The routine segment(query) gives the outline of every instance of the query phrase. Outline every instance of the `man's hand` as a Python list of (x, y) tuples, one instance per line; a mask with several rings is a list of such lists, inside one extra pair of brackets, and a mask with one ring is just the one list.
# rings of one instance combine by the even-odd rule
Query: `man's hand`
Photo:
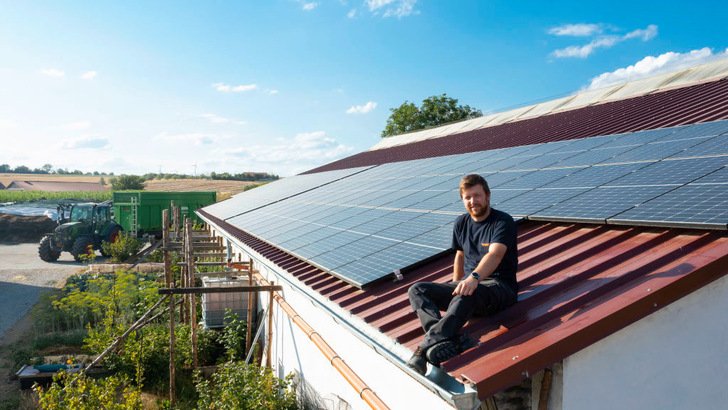
[(459, 282), (452, 294), (453, 295), (459, 295), (468, 296), (473, 294), (480, 281), (472, 276), (468, 276), (467, 278)]

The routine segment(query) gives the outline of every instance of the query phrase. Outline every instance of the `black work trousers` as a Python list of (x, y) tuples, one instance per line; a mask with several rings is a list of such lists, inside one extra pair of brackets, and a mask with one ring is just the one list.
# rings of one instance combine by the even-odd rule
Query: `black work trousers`
[[(518, 295), (511, 288), (497, 280), (490, 278), (486, 278), (480, 282), (473, 294), (468, 296), (457, 295), (453, 296), (452, 293), (459, 282), (441, 283), (420, 282), (413, 285), (409, 288), (408, 294), (411, 305), (420, 320), (425, 333), (424, 339), (419, 346), (426, 349), (439, 342), (456, 337), (459, 331), (472, 315), (489, 315), (499, 311), (515, 303)], [(444, 316), (439, 312), (444, 311)]]

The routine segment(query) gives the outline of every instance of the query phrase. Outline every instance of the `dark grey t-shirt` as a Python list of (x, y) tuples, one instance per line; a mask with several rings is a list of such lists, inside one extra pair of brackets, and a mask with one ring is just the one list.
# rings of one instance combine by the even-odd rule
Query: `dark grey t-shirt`
[(517, 239), (517, 232), (516, 223), (510, 215), (492, 208), (489, 216), (483, 221), (477, 222), (467, 213), (460, 216), (456, 219), (453, 230), (452, 249), (464, 251), (464, 270), (466, 275), (470, 275), (487, 252), (491, 243), (501, 243), (507, 247), (505, 255), (491, 277), (499, 280), (508, 285), (517, 293), (518, 287), (516, 276), (518, 262)]

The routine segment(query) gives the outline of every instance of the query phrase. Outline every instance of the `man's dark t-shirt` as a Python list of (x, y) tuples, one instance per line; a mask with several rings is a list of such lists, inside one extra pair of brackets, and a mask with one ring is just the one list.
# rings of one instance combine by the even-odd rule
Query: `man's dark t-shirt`
[(464, 251), (464, 270), (466, 276), (471, 274), (488, 250), (491, 243), (501, 243), (507, 247), (506, 252), (497, 268), (489, 277), (502, 281), (518, 293), (518, 287), (516, 273), (518, 263), (517, 240), (517, 229), (513, 218), (507, 213), (491, 208), (490, 214), (484, 221), (478, 222), (474, 221), (470, 215), (466, 213), (457, 218), (453, 228), (452, 249)]

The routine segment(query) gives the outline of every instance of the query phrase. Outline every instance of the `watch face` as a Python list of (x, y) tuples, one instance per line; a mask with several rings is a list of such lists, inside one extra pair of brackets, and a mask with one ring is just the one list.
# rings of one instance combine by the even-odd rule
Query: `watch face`
[(480, 275), (478, 273), (474, 272), (470, 275), (473, 277), (477, 279), (481, 278), (480, 277)]

